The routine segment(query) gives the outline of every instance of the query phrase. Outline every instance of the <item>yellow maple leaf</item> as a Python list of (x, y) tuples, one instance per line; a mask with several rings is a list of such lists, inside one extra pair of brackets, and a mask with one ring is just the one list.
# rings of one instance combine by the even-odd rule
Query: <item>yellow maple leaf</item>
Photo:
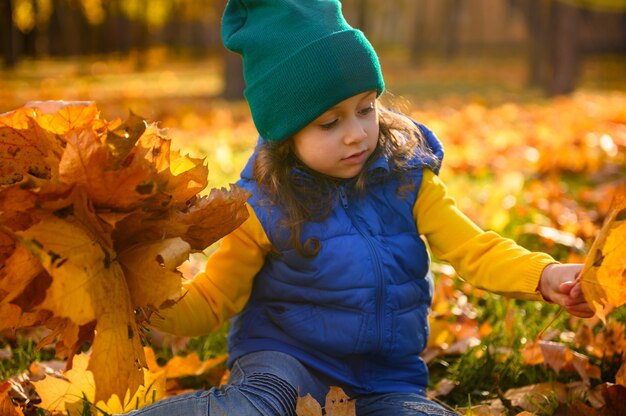
[(33, 101), (26, 104), (24, 108), (31, 108), (35, 111), (34, 119), (42, 128), (56, 134), (61, 135), (75, 129), (82, 129), (93, 126), (98, 117), (98, 111), (94, 102), (86, 101)]
[(605, 307), (610, 306), (618, 307), (626, 303), (626, 222), (620, 219), (626, 209), (626, 187), (621, 187), (616, 193), (611, 204), (611, 208), (603, 225), (586, 258), (581, 275), (581, 287), (586, 300), (601, 319), (606, 323)]
[(141, 383), (141, 371), (139, 367), (146, 364), (131, 306), (129, 294), (121, 267), (114, 258), (110, 249), (101, 244), (96, 237), (86, 229), (72, 216), (62, 219), (50, 215), (28, 230), (17, 233), (19, 240), (36, 255), (52, 278), (52, 282), (41, 305), (43, 309), (51, 310), (56, 316), (67, 317), (79, 326), (96, 320), (92, 357), (90, 365), (95, 374), (98, 387), (96, 399), (106, 399), (113, 394), (123, 395), (128, 387), (133, 393)]
[(41, 400), (38, 406), (51, 412), (65, 413), (67, 404), (72, 403), (81, 402), (83, 398), (90, 402), (94, 401), (95, 385), (93, 374), (87, 370), (89, 363), (89, 357), (85, 354), (79, 354), (74, 357), (73, 363), (73, 368), (67, 371), (63, 372), (63, 378), (48, 376), (39, 381), (32, 381)]
[(47, 375), (44, 379), (32, 382), (42, 401), (37, 406), (54, 414), (63, 414), (78, 415), (83, 414), (84, 400), (99, 410), (109, 413), (125, 413), (145, 406), (163, 398), (165, 390), (165, 371), (152, 372), (144, 369), (142, 385), (132, 396), (127, 390), (123, 401), (116, 395), (110, 396), (106, 401), (102, 400), (96, 402), (95, 395), (96, 382), (94, 375), (90, 370), (92, 358), (86, 354), (79, 354), (74, 359), (73, 368), (62, 373), (62, 378), (51, 375)]

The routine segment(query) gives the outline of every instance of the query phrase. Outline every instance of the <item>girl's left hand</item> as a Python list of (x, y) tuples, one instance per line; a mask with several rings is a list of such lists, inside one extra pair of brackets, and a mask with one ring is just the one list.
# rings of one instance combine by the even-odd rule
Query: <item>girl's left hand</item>
[(539, 290), (544, 298), (548, 301), (561, 305), (572, 315), (583, 318), (590, 318), (595, 314), (584, 298), (579, 277), (583, 266), (580, 264), (550, 264), (543, 269), (539, 284)]

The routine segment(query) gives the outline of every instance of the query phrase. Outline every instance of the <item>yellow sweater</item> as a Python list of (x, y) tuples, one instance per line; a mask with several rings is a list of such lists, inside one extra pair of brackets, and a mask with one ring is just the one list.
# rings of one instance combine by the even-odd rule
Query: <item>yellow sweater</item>
[[(413, 209), (413, 216), (420, 231), (426, 239), (433, 254), (439, 259), (450, 263), (461, 277), (479, 288), (512, 297), (533, 300), (542, 299), (537, 289), (541, 273), (545, 266), (556, 261), (545, 253), (530, 252), (509, 239), (504, 238), (493, 232), (484, 232), (459, 210), (443, 182), (431, 170), (425, 170), (420, 190)], [(162, 312), (164, 319), (153, 319), (153, 326), (164, 331), (180, 335), (193, 336), (202, 335), (216, 329), (225, 321), (243, 309), (251, 293), (254, 278), (263, 265), (265, 257), (270, 251), (271, 245), (258, 219), (249, 206), (250, 217), (237, 229), (223, 238), (219, 247), (208, 259), (205, 270), (184, 284), (187, 292), (176, 305)]]

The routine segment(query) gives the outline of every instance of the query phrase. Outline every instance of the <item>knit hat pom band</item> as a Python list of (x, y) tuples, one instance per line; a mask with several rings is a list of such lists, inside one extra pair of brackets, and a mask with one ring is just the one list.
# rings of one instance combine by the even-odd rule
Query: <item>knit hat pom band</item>
[[(338, 1), (294, 0), (274, 0), (260, 1), (266, 9), (276, 8), (277, 12), (264, 15), (273, 22), (262, 21), (261, 13), (255, 14), (253, 7), (248, 7), (245, 22), (234, 30), (247, 36), (232, 37), (234, 27), (224, 27), (235, 22), (228, 15), (229, 11), (241, 13), (242, 9), (235, 9), (234, 4), (242, 4), (241, 0), (231, 0), (223, 20), (223, 32), (231, 36), (224, 37), (226, 46), (241, 54), (243, 58), (246, 83), (245, 95), (259, 134), (266, 140), (277, 142), (290, 137), (337, 103), (362, 92), (375, 90), (379, 96), (385, 88), (379, 62), (374, 49), (361, 31), (354, 29), (347, 24), (341, 14), (341, 7)], [(273, 31), (267, 35), (267, 44), (263, 43), (264, 31)]]

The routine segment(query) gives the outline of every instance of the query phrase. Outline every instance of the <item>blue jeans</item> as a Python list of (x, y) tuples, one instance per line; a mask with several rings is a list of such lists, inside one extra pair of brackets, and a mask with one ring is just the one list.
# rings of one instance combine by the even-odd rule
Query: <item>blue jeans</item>
[[(244, 356), (234, 362), (228, 385), (168, 398), (128, 414), (135, 416), (295, 416), (296, 399), (309, 393), (323, 405), (325, 396), (333, 382), (313, 373), (290, 355), (273, 351), (261, 351)], [(357, 416), (379, 416), (432, 415), (451, 416), (456, 414), (418, 394), (396, 393), (359, 397), (356, 402)]]

